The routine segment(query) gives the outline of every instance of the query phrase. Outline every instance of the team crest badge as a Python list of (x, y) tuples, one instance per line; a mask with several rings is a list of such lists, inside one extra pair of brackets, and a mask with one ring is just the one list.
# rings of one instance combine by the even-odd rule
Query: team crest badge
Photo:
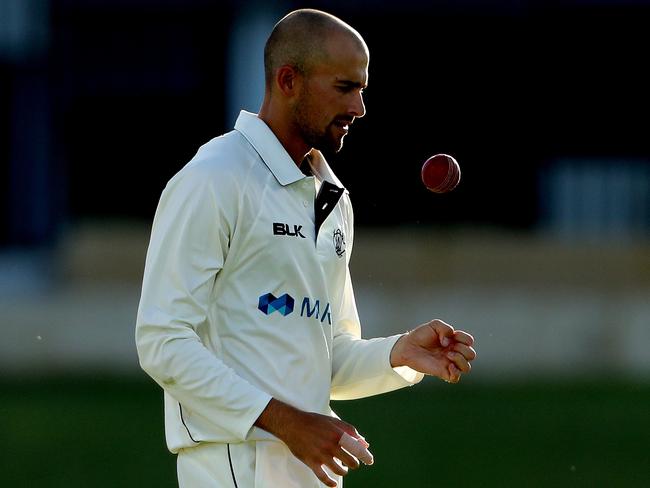
[(341, 258), (345, 252), (345, 241), (343, 232), (339, 229), (335, 229), (333, 236), (333, 241), (336, 253)]

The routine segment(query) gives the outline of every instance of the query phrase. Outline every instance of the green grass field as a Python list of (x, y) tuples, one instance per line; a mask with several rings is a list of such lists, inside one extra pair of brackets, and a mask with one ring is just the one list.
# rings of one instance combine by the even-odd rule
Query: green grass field
[[(428, 378), (423, 385), (373, 398), (348, 402), (336, 402), (333, 406), (341, 417), (356, 425), (369, 441), (377, 463), (349, 474), (345, 484), (348, 488), (373, 487), (583, 487), (650, 486), (650, 386), (630, 383), (592, 382), (517, 385), (513, 384), (491, 385), (469, 381), (451, 386)], [(175, 487), (175, 458), (164, 449), (161, 393), (156, 385), (144, 378), (66, 378), (43, 380), (0, 380), (0, 439), (4, 452), (0, 457), (0, 487)]]

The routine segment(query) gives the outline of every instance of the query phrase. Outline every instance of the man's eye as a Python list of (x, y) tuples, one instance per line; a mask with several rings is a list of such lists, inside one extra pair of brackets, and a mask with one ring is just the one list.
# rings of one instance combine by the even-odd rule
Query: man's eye
[(340, 86), (335, 87), (342, 93), (349, 93), (353, 91), (358, 88), (360, 94), (365, 94), (365, 89), (363, 88), (359, 88), (355, 86), (351, 86), (344, 85)]

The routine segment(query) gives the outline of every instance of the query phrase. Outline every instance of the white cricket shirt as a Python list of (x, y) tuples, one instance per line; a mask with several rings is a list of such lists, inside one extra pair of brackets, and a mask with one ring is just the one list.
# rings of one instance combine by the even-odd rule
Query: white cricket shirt
[(317, 150), (311, 160), (313, 177), (304, 175), (266, 124), (254, 114), (242, 111), (232, 131), (201, 146), (195, 157), (169, 181), (163, 192), (154, 219), (136, 325), (136, 340), (141, 366), (165, 390), (165, 418), (167, 447), (173, 452), (205, 442), (227, 443), (276, 438), (253, 425), (272, 397), (307, 411), (330, 415), (330, 399), (352, 399), (389, 391), (418, 382), (424, 376), (406, 367), (390, 368), (389, 354), (399, 335), (362, 341), (348, 265), (353, 243), (353, 214), (347, 190), (316, 232), (314, 203), (323, 181), (343, 187)]

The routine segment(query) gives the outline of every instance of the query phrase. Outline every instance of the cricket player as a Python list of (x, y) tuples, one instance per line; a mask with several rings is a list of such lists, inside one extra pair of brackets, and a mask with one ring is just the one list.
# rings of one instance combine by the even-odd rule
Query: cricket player
[(285, 16), (274, 28), (265, 47), (266, 92), (259, 114), (241, 112), (233, 131), (203, 144), (193, 159), (169, 181), (161, 196), (153, 223), (136, 326), (136, 340), (141, 366), (164, 390), (166, 442), (170, 451), (177, 454), (178, 481), (182, 488), (308, 488), (341, 486), (343, 476), (362, 462), (373, 463), (368, 445), (355, 427), (334, 416), (329, 400), (360, 398), (414, 385), (427, 373), (455, 384), (476, 356), (472, 336), (436, 319), (404, 334), (366, 340), (362, 338), (349, 269), (353, 243), (353, 214), (348, 192), (328, 165), (320, 151), (338, 152), (354, 122), (365, 115), (363, 92), (368, 82), (369, 49), (357, 31), (336, 17), (317, 10), (297, 10)]

